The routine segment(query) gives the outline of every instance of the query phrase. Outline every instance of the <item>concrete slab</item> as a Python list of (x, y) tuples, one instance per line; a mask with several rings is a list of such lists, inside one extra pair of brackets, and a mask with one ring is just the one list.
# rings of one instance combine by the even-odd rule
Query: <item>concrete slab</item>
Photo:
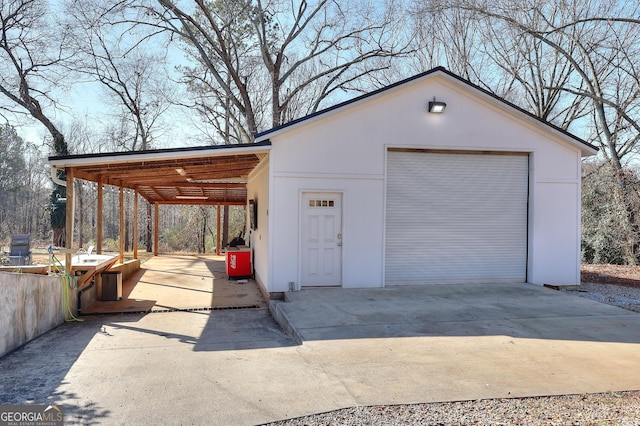
[(142, 315), (90, 316), (82, 324), (65, 324), (0, 360), (0, 403), (55, 402), (65, 404), (66, 424), (214, 424), (249, 425), (358, 405), (393, 404), (633, 390), (640, 389), (640, 315), (552, 290), (522, 285), (415, 288), (405, 287), (363, 291), (341, 289), (309, 290), (288, 295), (291, 301), (278, 304), (276, 309), (288, 317), (302, 339), (301, 345), (282, 332), (265, 309), (195, 312), (171, 312)]
[(525, 284), (472, 284), (458, 285), (393, 286), (375, 289), (362, 289), (318, 288), (286, 293), (286, 302), (271, 301), (271, 309), (277, 321), (300, 341), (423, 336), (480, 336), (503, 335), (524, 338), (609, 342), (640, 343), (640, 329), (634, 329), (640, 316), (630, 311), (584, 299), (543, 287)]
[(370, 289), (315, 288), (285, 294), (285, 301), (271, 301), (270, 308), (275, 319), (295, 339), (318, 354), (320, 359), (331, 359), (325, 366), (341, 370), (350, 382), (350, 393), (364, 404), (382, 404), (570, 394), (640, 389), (640, 314), (546, 288), (524, 284), (436, 285), (391, 287)]
[(163, 255), (150, 259), (142, 265), (140, 270), (123, 283), (123, 298), (119, 301), (96, 301), (90, 306), (82, 309), (82, 315), (117, 313), (141, 313), (153, 311), (197, 310), (228, 308), (267, 307), (255, 280), (246, 280), (246, 283), (228, 279), (225, 274), (224, 256), (203, 255), (197, 256)]

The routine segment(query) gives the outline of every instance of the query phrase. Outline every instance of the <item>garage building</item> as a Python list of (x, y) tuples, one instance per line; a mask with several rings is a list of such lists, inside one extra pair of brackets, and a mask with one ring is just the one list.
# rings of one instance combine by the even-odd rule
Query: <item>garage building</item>
[[(257, 135), (256, 142), (271, 144), (269, 152), (249, 175), (246, 196), (257, 209), (250, 237), (256, 278), (265, 291), (275, 293), (315, 286), (337, 286), (353, 288), (405, 285), (505, 282), (524, 282), (536, 284), (579, 284), (581, 164), (582, 157), (596, 154), (598, 149), (567, 132), (541, 120), (444, 69), (438, 68)], [(445, 107), (443, 112), (429, 112), (432, 107)]]

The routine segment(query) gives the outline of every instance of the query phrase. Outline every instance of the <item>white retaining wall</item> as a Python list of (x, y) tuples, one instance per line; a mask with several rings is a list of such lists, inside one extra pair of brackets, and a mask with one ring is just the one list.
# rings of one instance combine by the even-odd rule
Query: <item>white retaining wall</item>
[(60, 277), (51, 277), (44, 275), (24, 274), (0, 272), (0, 357), (63, 323), (64, 319), (62, 311), (62, 286)]

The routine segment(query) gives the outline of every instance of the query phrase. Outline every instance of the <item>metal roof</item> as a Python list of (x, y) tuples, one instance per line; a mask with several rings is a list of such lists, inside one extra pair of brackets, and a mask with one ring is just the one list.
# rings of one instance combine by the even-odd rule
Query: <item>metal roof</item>
[(268, 153), (271, 144), (267, 141), (253, 144), (230, 145), (138, 151), (116, 153), (55, 156), (48, 157), (49, 163), (54, 169), (71, 168), (75, 177), (89, 181), (137, 190), (139, 194), (151, 203), (167, 204), (224, 205), (245, 205), (247, 200), (246, 183), (248, 175)]

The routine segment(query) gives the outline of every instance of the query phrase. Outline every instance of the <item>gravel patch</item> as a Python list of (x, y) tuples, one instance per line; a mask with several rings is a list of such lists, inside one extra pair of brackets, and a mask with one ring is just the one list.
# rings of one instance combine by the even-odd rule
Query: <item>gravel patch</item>
[(606, 425), (637, 426), (640, 421), (640, 392), (622, 392), (616, 393), (547, 397), (491, 400), (388, 406), (356, 407), (271, 423), (267, 425), (287, 426), (338, 425), (342, 426), (371, 425), (459, 425), (486, 425), (559, 426)]
[(640, 288), (629, 287), (616, 285), (593, 283), (582, 283), (578, 290), (567, 291), (568, 293), (599, 302), (620, 307), (631, 311), (640, 313)]
[[(484, 425), (559, 426), (580, 426), (603, 425), (636, 426), (640, 425), (640, 391), (593, 394), (469, 401), (383, 406), (360, 406), (270, 423), (269, 426), (307, 426), (406, 425), (461, 426)], [(583, 283), (578, 290), (562, 290), (577, 296), (616, 306), (636, 312), (640, 312), (640, 288), (625, 287), (616, 285), (592, 283)]]

